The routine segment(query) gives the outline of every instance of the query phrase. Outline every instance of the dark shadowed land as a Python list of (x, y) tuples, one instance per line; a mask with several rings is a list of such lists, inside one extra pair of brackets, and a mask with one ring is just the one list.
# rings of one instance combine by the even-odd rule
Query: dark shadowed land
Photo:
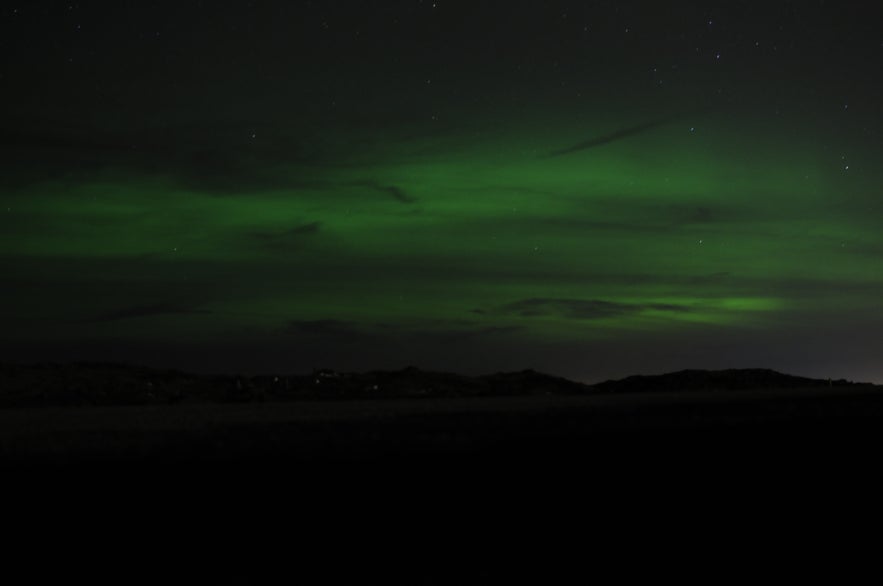
[(336, 462), (386, 462), (398, 459), (521, 460), (569, 454), (603, 459), (608, 449), (599, 447), (615, 438), (615, 451), (631, 443), (677, 441), (683, 438), (775, 434), (823, 434), (842, 427), (851, 433), (864, 429), (874, 433), (883, 418), (883, 394), (877, 386), (841, 380), (817, 380), (760, 369), (714, 371), (688, 370), (656, 376), (639, 376), (587, 385), (529, 370), (473, 377), (408, 368), (398, 371), (352, 373), (318, 370), (308, 375), (208, 376), (114, 364), (81, 363), (65, 365), (4, 365), (0, 370), (0, 455), (6, 463), (49, 463), (62, 466), (79, 461), (138, 463), (163, 466), (181, 463), (255, 463), (264, 459), (315, 463)]
[(688, 370), (653, 376), (635, 376), (588, 385), (530, 370), (475, 376), (423, 371), (412, 366), (398, 371), (352, 373), (321, 369), (305, 375), (215, 376), (108, 363), (76, 363), (72, 364), (0, 365), (0, 453), (4, 458), (59, 457), (220, 460), (269, 454), (309, 458), (370, 458), (425, 453), (467, 456), (475, 449), (528, 449), (532, 443), (561, 442), (560, 449), (614, 434), (661, 434), (814, 427), (821, 431), (848, 420), (859, 425), (883, 416), (883, 394), (879, 386), (849, 381), (812, 379), (760, 369), (710, 371)]
[(131, 406), (194, 404), (238, 404), (271, 402), (336, 401), (411, 399), (448, 399), (455, 398), (557, 396), (588, 397), (612, 394), (747, 391), (778, 389), (872, 389), (874, 385), (844, 380), (821, 380), (779, 373), (768, 369), (688, 370), (652, 376), (635, 376), (589, 385), (531, 370), (475, 376), (429, 371), (408, 367), (397, 371), (341, 372), (321, 368), (309, 374), (229, 375), (199, 375), (177, 370), (166, 370), (121, 364), (80, 362), (65, 364), (0, 364), (0, 408)]
[[(766, 370), (687, 371), (652, 377), (635, 377), (589, 386), (531, 371), (475, 377), (409, 370), (355, 374), (319, 371), (308, 376), (212, 377), (116, 365), (3, 366), (0, 448), (7, 491), (34, 532), (63, 519), (72, 552), (86, 550), (74, 528), (95, 525), (132, 536), (149, 527), (164, 537), (116, 543), (104, 552), (136, 563), (148, 551), (160, 568), (182, 558), (187, 567), (219, 576), (235, 569), (252, 575), (281, 571), (324, 578), (313, 583), (380, 583), (392, 579), (418, 584), (500, 584), (526, 578), (537, 583), (571, 583), (572, 575), (592, 576), (603, 566), (636, 575), (685, 568), (681, 556), (688, 547), (693, 572), (744, 543), (741, 532), (752, 531), (752, 553), (742, 554), (741, 568), (763, 563), (762, 550), (775, 545), (779, 563), (791, 554), (759, 527), (781, 527), (803, 557), (820, 527), (835, 527), (842, 516), (867, 515), (867, 496), (873, 494), (883, 432), (883, 395), (879, 386), (794, 377)], [(648, 551), (637, 566), (631, 553), (639, 542)], [(690, 534), (672, 542), (674, 528)], [(211, 563), (190, 557), (197, 550)]]

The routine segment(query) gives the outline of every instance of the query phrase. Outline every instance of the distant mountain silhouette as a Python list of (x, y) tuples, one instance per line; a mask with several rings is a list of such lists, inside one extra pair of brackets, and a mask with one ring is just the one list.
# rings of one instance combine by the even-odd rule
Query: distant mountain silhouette
[(508, 373), (499, 373), (482, 377), (493, 389), (492, 394), (502, 395), (513, 394), (544, 394), (573, 395), (584, 394), (592, 391), (592, 386), (528, 369), (523, 371)]
[(769, 369), (729, 369), (716, 371), (702, 370), (683, 370), (666, 374), (649, 376), (637, 375), (618, 380), (606, 381), (592, 386), (593, 390), (608, 393), (614, 392), (699, 391), (803, 388), (855, 385), (866, 383), (855, 383), (841, 379), (835, 381), (809, 378), (785, 374)]
[(0, 407), (108, 405), (134, 405), (212, 402), (225, 403), (263, 401), (469, 397), (610, 394), (614, 393), (782, 389), (855, 386), (861, 384), (842, 380), (830, 381), (789, 375), (766, 369), (722, 370), (718, 371), (688, 370), (653, 376), (635, 376), (589, 385), (531, 370), (475, 376), (421, 370), (412, 366), (401, 370), (354, 373), (321, 369), (307, 375), (196, 375), (177, 370), (167, 370), (121, 364), (80, 362), (68, 364), (48, 364), (26, 365), (0, 363)]

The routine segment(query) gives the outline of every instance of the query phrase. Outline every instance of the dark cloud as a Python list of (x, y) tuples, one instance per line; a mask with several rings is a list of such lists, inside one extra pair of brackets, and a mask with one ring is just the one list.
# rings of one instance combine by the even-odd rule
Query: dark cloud
[(382, 188), (383, 191), (391, 195), (395, 199), (403, 203), (413, 203), (417, 201), (416, 198), (408, 194), (398, 187), (393, 185)]
[(394, 185), (387, 185), (372, 181), (358, 181), (348, 184), (350, 185), (360, 187), (365, 187), (377, 192), (388, 195), (399, 202), (408, 204), (418, 202), (417, 198), (409, 194), (399, 187)]
[(375, 151), (381, 140), (368, 129), (361, 135), (351, 137), (345, 144), (336, 140), (314, 124), (299, 123), (298, 127), (283, 132), (271, 125), (210, 120), (194, 124), (180, 124), (157, 127), (135, 127), (110, 130), (81, 123), (34, 122), (29, 120), (0, 129), (0, 187), (20, 187), (48, 180), (85, 180), (96, 175), (118, 174), (123, 179), (162, 177), (188, 188), (203, 189), (218, 195), (236, 195), (256, 190), (290, 189), (335, 190), (348, 186), (364, 187), (405, 204), (415, 203), (418, 199), (400, 186), (371, 180), (345, 183), (316, 179), (322, 170), (365, 165), (365, 155)]
[(721, 283), (727, 280), (731, 277), (732, 273), (724, 271), (720, 272), (704, 275), (700, 275), (686, 278), (688, 283), (694, 285), (709, 285)]
[(572, 146), (550, 152), (546, 157), (556, 157), (601, 146), (643, 133), (670, 122), (677, 118), (672, 117), (628, 127), (584, 141)]
[(647, 310), (674, 312), (679, 313), (691, 310), (687, 307), (682, 305), (657, 303), (637, 304), (615, 302), (593, 299), (589, 300), (548, 298), (529, 298), (504, 305), (499, 310), (505, 314), (512, 314), (524, 317), (546, 316), (555, 315), (571, 319), (592, 320), (634, 314)]
[(573, 214), (542, 217), (529, 216), (521, 217), (506, 217), (504, 224), (500, 218), (467, 220), (468, 229), (480, 231), (498, 229), (501, 224), (513, 228), (522, 226), (526, 229), (540, 225), (558, 230), (623, 232), (628, 233), (667, 233), (687, 227), (700, 228), (726, 224), (726, 228), (738, 228), (741, 222), (748, 226), (759, 218), (770, 220), (784, 220), (783, 212), (775, 212), (745, 205), (736, 205), (728, 203), (708, 202), (701, 204), (665, 203), (666, 196), (658, 196), (646, 201), (638, 201), (634, 198), (584, 193), (574, 194), (537, 190), (523, 189), (505, 185), (477, 189), (482, 193), (510, 192), (535, 196), (537, 201), (555, 199), (562, 201), (573, 208)]
[(314, 234), (318, 232), (321, 226), (321, 222), (314, 221), (309, 223), (303, 224), (292, 229), (287, 233), (297, 235)]
[(687, 221), (698, 223), (710, 223), (716, 220), (716, 216), (708, 207), (698, 207), (685, 217)]
[(136, 145), (131, 141), (123, 141), (97, 136), (82, 136), (44, 133), (36, 132), (26, 132), (16, 129), (0, 130), (0, 149), (30, 149), (47, 151), (54, 150), (66, 151), (71, 150), (88, 150), (100, 152), (105, 151), (117, 152), (129, 149), (135, 149)]
[(284, 334), (289, 334), (353, 340), (357, 338), (362, 340), (369, 338), (376, 343), (385, 344), (394, 343), (433, 344), (473, 340), (496, 336), (506, 336), (525, 329), (521, 326), (502, 326), (484, 325), (468, 320), (422, 320), (417, 323), (409, 324), (374, 323), (365, 324), (353, 321), (328, 318), (315, 320), (293, 320), (286, 323), (280, 331)]
[(44, 123), (0, 129), (0, 187), (17, 188), (49, 180), (84, 181), (99, 175), (104, 178), (115, 175), (126, 181), (160, 177), (188, 188), (203, 190), (216, 195), (238, 195), (254, 191), (286, 189), (304, 189), (322, 191), (339, 191), (343, 187), (363, 187), (405, 204), (416, 203), (417, 199), (400, 186), (371, 179), (351, 182), (321, 180), (322, 173), (333, 168), (352, 166), (354, 156), (365, 164), (363, 151), (372, 152), (377, 137), (352, 138), (346, 145), (336, 144), (315, 129), (301, 128), (287, 135), (274, 128), (225, 123), (171, 126), (159, 128), (133, 128), (111, 131), (82, 124), (69, 126), (63, 132)]
[(335, 337), (344, 336), (348, 337), (365, 334), (359, 328), (358, 324), (354, 322), (334, 319), (321, 319), (317, 320), (293, 320), (284, 325), (282, 329), (282, 334), (297, 334), (315, 336), (330, 336)]
[(4, 171), (2, 181), (8, 188), (48, 180), (85, 178), (98, 173), (114, 172), (129, 178), (134, 174), (149, 177), (167, 177), (183, 186), (225, 193), (238, 193), (249, 190), (299, 187), (303, 185), (314, 187), (313, 183), (290, 177), (287, 170), (292, 165), (321, 165), (338, 157), (319, 140), (310, 138), (309, 133), (296, 139), (270, 130), (255, 131), (247, 127), (235, 128), (228, 126), (179, 126), (145, 130), (134, 128), (111, 132), (106, 130), (80, 125), (63, 132), (54, 129), (30, 128), (22, 129), (12, 128), (0, 129), (0, 154), (4, 155), (0, 167)]
[(456, 329), (456, 328), (451, 329), (427, 332), (415, 332), (411, 334), (411, 338), (423, 342), (464, 342), (484, 338), (499, 336), (506, 337), (524, 330), (522, 326), (485, 326), (481, 327), (476, 327)]
[(730, 224), (742, 222), (749, 224), (761, 217), (769, 219), (775, 219), (772, 212), (745, 206), (741, 207), (716, 203), (703, 205), (673, 204), (662, 206), (648, 206), (648, 210), (664, 221), (677, 226), (692, 224)]
[(160, 315), (203, 314), (209, 314), (214, 313), (210, 310), (203, 309), (190, 305), (178, 304), (171, 302), (161, 302), (159, 303), (132, 306), (99, 315), (87, 321), (92, 322), (109, 322), (122, 320)]
[(253, 232), (249, 235), (261, 245), (267, 248), (277, 249), (282, 248), (288, 249), (298, 247), (303, 243), (304, 238), (318, 234), (322, 226), (321, 222), (315, 221), (296, 226), (290, 229), (281, 231), (273, 231)]

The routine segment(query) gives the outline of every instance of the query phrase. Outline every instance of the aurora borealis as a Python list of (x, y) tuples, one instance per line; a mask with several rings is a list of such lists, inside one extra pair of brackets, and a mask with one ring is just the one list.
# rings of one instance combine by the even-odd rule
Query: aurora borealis
[(644, 2), (413, 2), (357, 2), (109, 3), (32, 2), (2, 8), (4, 119), (0, 132), (3, 172), (0, 182), (0, 270), (3, 274), (0, 349), (16, 360), (119, 360), (213, 372), (295, 372), (321, 367), (361, 370), (407, 366), (472, 373), (533, 368), (583, 381), (688, 368), (768, 367), (797, 374), (883, 382), (883, 236), (881, 148), (883, 32), (879, 13), (858, 4), (815, 2), (679, 2), (665, 8)]

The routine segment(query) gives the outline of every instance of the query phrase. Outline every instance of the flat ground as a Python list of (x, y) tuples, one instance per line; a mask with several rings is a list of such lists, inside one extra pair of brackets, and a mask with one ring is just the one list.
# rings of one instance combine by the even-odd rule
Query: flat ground
[[(93, 559), (164, 572), (184, 567), (198, 576), (226, 576), (232, 573), (315, 576), (309, 583), (386, 583), (390, 578), (412, 584), (510, 584), (528, 577), (532, 583), (573, 583), (572, 575), (596, 576), (600, 567), (628, 576), (675, 572), (706, 576), (701, 563), (717, 563), (715, 572), (767, 567), (770, 560), (787, 567), (831, 558), (832, 546), (867, 532), (845, 527), (846, 522), (869, 523), (881, 487), (877, 471), (883, 438), (883, 395), (876, 389), (827, 389), (619, 395), (615, 396), (436, 399), (20, 409), (0, 410), (0, 438), (8, 529), (39, 562), (30, 568), (94, 571)], [(64, 553), (65, 565), (45, 564), (45, 549)]]
[(763, 438), (767, 450), (800, 437), (803, 442), (835, 445), (860, 434), (873, 441), (883, 419), (883, 394), (877, 388), (835, 388), (667, 393), (634, 393), (614, 395), (371, 400), (307, 401), (277, 403), (189, 404), (150, 406), (25, 408), (0, 410), (0, 455), (5, 463), (62, 464), (75, 461), (212, 462), (284, 458), (306, 461), (378, 461), (401, 456), (449, 457), (467, 459), (483, 453), (501, 457), (539, 455), (544, 450), (579, 452), (596, 458), (625, 449), (652, 449), (673, 441), (702, 440), (693, 448), (708, 447), (707, 441), (743, 442), (746, 449)]

